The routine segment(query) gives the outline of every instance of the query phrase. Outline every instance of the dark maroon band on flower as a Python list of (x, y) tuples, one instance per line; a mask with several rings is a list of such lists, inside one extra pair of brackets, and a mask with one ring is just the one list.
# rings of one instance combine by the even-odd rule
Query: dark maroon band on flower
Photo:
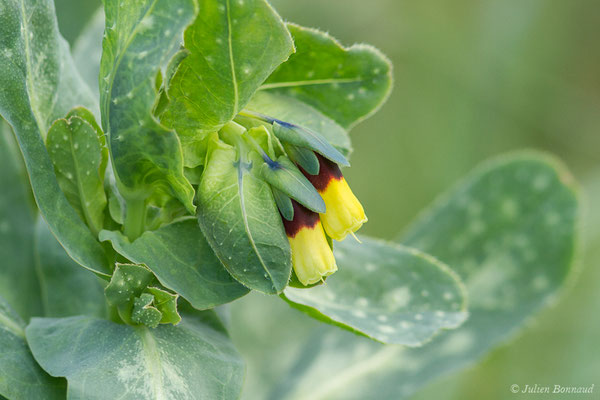
[(282, 217), (283, 223), (285, 228), (286, 234), (289, 238), (295, 237), (298, 232), (304, 228), (313, 228), (316, 224), (320, 222), (320, 218), (318, 214), (308, 209), (292, 199), (292, 203), (294, 212), (294, 216), (292, 221), (289, 221)]
[(321, 155), (315, 152), (315, 154), (319, 161), (319, 175), (312, 175), (308, 173), (300, 166), (299, 167), (301, 171), (305, 176), (319, 192), (323, 192), (327, 187), (332, 180), (341, 180), (343, 176), (338, 165), (335, 163), (325, 158)]

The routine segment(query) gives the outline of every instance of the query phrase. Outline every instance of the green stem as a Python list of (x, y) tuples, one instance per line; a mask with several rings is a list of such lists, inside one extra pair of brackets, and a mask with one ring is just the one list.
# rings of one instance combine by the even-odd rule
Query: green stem
[(146, 214), (145, 199), (128, 199), (126, 202), (126, 212), (124, 224), (124, 233), (130, 241), (133, 241), (139, 237), (145, 230), (145, 220)]

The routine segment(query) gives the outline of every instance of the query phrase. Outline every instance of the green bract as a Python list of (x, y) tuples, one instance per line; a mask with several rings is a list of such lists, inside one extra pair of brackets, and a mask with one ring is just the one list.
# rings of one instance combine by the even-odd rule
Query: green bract
[[(58, 28), (51, 0), (0, 0), (0, 116), (0, 166), (0, 399), (238, 399), (243, 386), (244, 364), (228, 334), (230, 308), (220, 307), (255, 290), (327, 324), (307, 344), (290, 377), (280, 370), (280, 384), (263, 388), (256, 398), (299, 399), (368, 398), (400, 398), (435, 376), (474, 359), (506, 337), (555, 294), (570, 272), (578, 204), (565, 172), (547, 157), (531, 154), (505, 159), (482, 169), (418, 220), (400, 245), (373, 239), (333, 241), (357, 230), (367, 219), (341, 172), (353, 152), (348, 129), (375, 112), (387, 98), (392, 84), (390, 63), (378, 50), (364, 44), (345, 48), (324, 32), (285, 23), (266, 0), (106, 0), (75, 46), (78, 69)], [(268, 345), (265, 353), (286, 351), (298, 332), (302, 315), (286, 307), (289, 319), (274, 317), (266, 326), (289, 330), (278, 345), (266, 327), (250, 346)], [(461, 354), (448, 352), (448, 342), (464, 345)], [(364, 382), (373, 382), (375, 391), (364, 391)]]

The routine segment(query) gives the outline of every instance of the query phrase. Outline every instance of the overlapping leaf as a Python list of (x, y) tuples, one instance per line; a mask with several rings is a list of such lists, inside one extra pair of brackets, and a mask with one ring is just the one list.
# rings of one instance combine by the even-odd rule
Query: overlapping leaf
[(139, 238), (131, 244), (120, 232), (103, 231), (100, 235), (102, 240), (110, 240), (117, 251), (130, 260), (148, 266), (163, 285), (175, 291), (185, 298), (197, 309), (207, 309), (233, 300), (246, 294), (248, 290), (229, 275), (210, 247), (199, 228), (196, 218), (189, 217), (164, 226), (157, 230), (146, 232)]
[(150, 114), (157, 95), (154, 81), (159, 69), (167, 63), (179, 43), (181, 33), (192, 20), (196, 12), (194, 0), (140, 0), (124, 2), (117, 0), (107, 0), (105, 4), (106, 26), (100, 70), (100, 89), (102, 124), (109, 138), (109, 146), (119, 187), (126, 199), (132, 201), (143, 201), (159, 190), (172, 194), (182, 202), (190, 212), (194, 210), (192, 187), (183, 174), (183, 158), (180, 144), (176, 134), (162, 127)]
[(43, 142), (43, 138), (54, 120), (65, 116), (74, 106), (83, 105), (93, 109), (95, 103), (74, 67), (67, 45), (58, 32), (53, 3), (48, 1), (16, 0), (3, 1), (0, 19), (0, 85), (3, 89), (0, 94), (0, 112), (13, 128), (20, 145), (38, 206), (53, 233), (72, 258), (85, 267), (101, 274), (108, 272), (108, 264), (103, 249), (69, 203), (58, 185), (52, 164)]
[(185, 31), (185, 46), (186, 56), (180, 64), (171, 80), (167, 84), (167, 91), (170, 102), (160, 119), (166, 124), (173, 127), (183, 139), (193, 141), (200, 134), (215, 131), (234, 118), (273, 70), (293, 52), (292, 38), (281, 19), (265, 0), (201, 0), (199, 4), (201, 12), (195, 22)]

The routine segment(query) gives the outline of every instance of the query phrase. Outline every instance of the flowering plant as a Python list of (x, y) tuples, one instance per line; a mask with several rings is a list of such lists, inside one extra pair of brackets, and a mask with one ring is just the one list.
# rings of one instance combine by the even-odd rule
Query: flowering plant
[[(556, 242), (554, 261), (548, 265), (549, 281), (560, 282), (569, 266), (576, 200), (555, 163), (544, 156), (520, 156), (491, 165), (460, 190), (462, 197), (454, 197), (422, 219), (406, 237), (407, 247), (370, 239), (352, 237), (368, 218), (342, 173), (352, 151), (348, 131), (383, 105), (391, 88), (391, 63), (370, 45), (343, 46), (326, 33), (284, 22), (265, 0), (106, 0), (103, 12), (89, 26), (75, 63), (59, 32), (50, 0), (1, 0), (0, 79), (0, 112), (15, 134), (31, 185), (20, 178), (20, 157), (6, 127), (1, 139), (3, 186), (12, 190), (2, 200), (4, 266), (0, 308), (0, 341), (15, 354), (13, 363), (0, 358), (0, 395), (10, 398), (93, 398), (149, 399), (238, 398), (244, 377), (243, 361), (227, 333), (227, 308), (219, 307), (255, 291), (275, 296), (318, 320), (369, 339), (371, 344), (421, 346), (441, 330), (458, 328), (468, 317), (462, 261), (453, 266), (457, 254), (469, 254), (487, 228), (488, 216), (501, 210), (504, 221), (496, 225), (508, 235), (524, 235), (518, 217), (543, 205), (549, 209), (560, 206), (564, 212), (546, 223), (561, 226), (566, 235)], [(79, 71), (86, 64), (99, 67), (99, 79), (85, 80)], [(521, 191), (504, 177), (518, 170)], [(461, 218), (471, 223), (468, 233), (452, 236), (464, 224)], [(538, 262), (520, 254), (515, 264)], [(101, 47), (101, 60), (95, 59), (95, 44)], [(29, 186), (35, 199), (35, 208), (29, 205)], [(331, 399), (335, 388), (320, 395)]]

